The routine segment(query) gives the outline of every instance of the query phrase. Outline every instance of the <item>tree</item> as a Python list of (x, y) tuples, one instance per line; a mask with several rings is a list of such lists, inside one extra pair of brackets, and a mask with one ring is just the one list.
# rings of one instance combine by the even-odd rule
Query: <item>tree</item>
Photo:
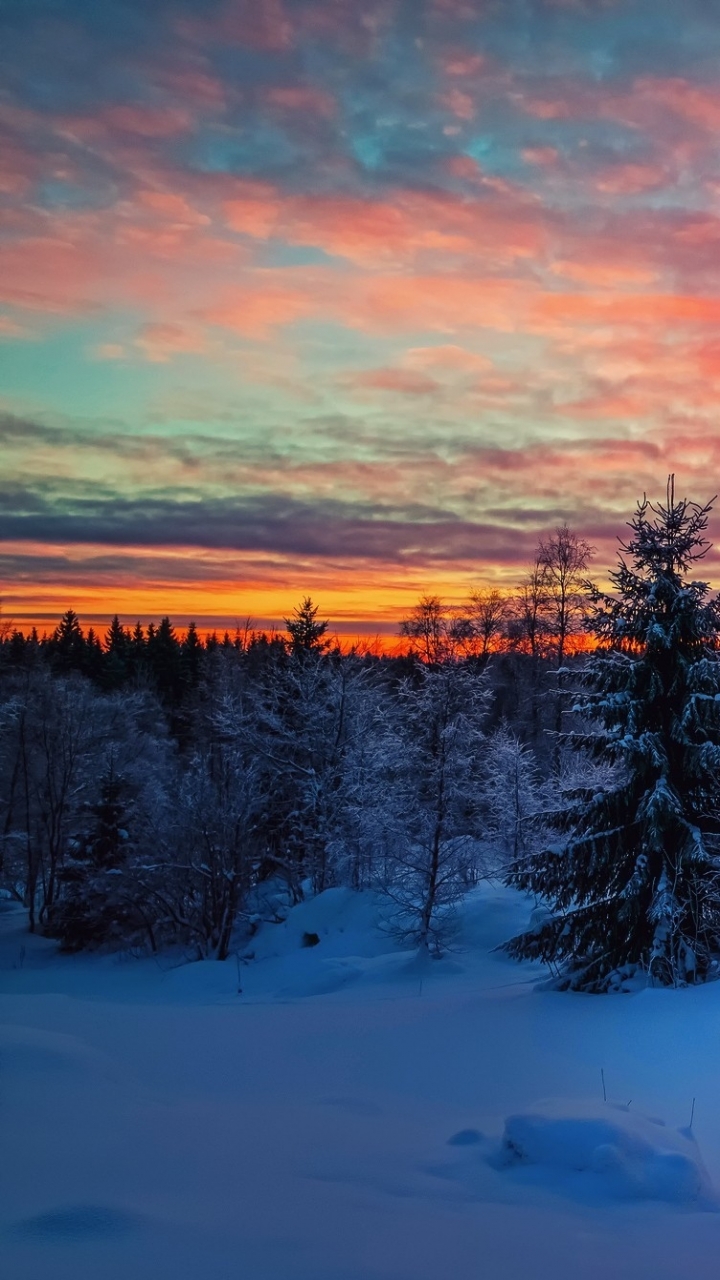
[(368, 692), (367, 670), (355, 655), (311, 653), (288, 654), (282, 646), (253, 645), (246, 656), (249, 668), (264, 654), (264, 666), (255, 673), (251, 693), (226, 697), (222, 717), (227, 737), (244, 743), (249, 755), (257, 762), (262, 792), (273, 799), (263, 807), (257, 826), (263, 849), (262, 874), (283, 876), (295, 900), (301, 899), (307, 881), (317, 893), (335, 882), (333, 859), (338, 850), (338, 832), (345, 800), (346, 757), (353, 749), (359, 709)]
[(58, 669), (63, 671), (82, 670), (84, 665), (86, 645), (78, 616), (73, 609), (68, 609), (63, 615), (51, 638), (49, 647)]
[(105, 681), (108, 688), (118, 688), (127, 678), (131, 646), (131, 639), (127, 632), (121, 624), (117, 613), (112, 620), (105, 636)]
[(186, 686), (190, 689), (195, 689), (199, 683), (202, 657), (203, 653), (203, 645), (194, 621), (190, 621), (186, 634), (181, 644), (181, 674)]
[(171, 705), (177, 705), (180, 699), (182, 690), (181, 669), (181, 647), (169, 617), (164, 616), (156, 630), (150, 623), (147, 634), (146, 653), (149, 666), (155, 681), (156, 687), (162, 700)]
[(311, 653), (321, 653), (326, 651), (330, 642), (324, 638), (329, 624), (325, 621), (317, 621), (318, 606), (313, 605), (311, 597), (307, 596), (293, 612), (292, 618), (285, 619), (285, 625), (290, 638), (288, 644), (290, 652), (296, 656)]
[(374, 847), (377, 883), (392, 905), (388, 921), (393, 934), (439, 952), (452, 926), (453, 907), (474, 879), (483, 824), (479, 783), (485, 741), (482, 726), (488, 702), (486, 677), (464, 664), (451, 662), (435, 669), (424, 666), (400, 687), (396, 707), (386, 701), (377, 738), (374, 789), (365, 805), (367, 837)]
[(513, 632), (522, 650), (528, 653), (534, 658), (541, 656), (547, 629), (547, 620), (545, 614), (547, 598), (546, 570), (539, 551), (530, 569), (519, 585), (517, 590), (513, 623)]
[(497, 588), (476, 589), (471, 594), (467, 614), (472, 640), (472, 649), (481, 659), (486, 659), (503, 636), (508, 615), (508, 601)]
[(555, 642), (557, 666), (562, 667), (566, 654), (568, 639), (578, 630), (583, 618), (585, 599), (585, 574), (594, 550), (587, 541), (581, 538), (565, 524), (557, 528), (554, 535), (545, 541), (541, 540), (538, 547), (538, 564), (542, 572), (543, 602), (547, 611), (548, 625)]
[(618, 987), (633, 965), (642, 967), (653, 981), (669, 985), (704, 980), (715, 973), (720, 945), (720, 606), (705, 582), (688, 580), (686, 575), (710, 547), (704, 535), (711, 506), (676, 500), (672, 476), (665, 505), (642, 501), (629, 525), (633, 535), (621, 548), (618, 568), (611, 575), (615, 595), (592, 592), (592, 627), (600, 645), (581, 671), (578, 705), (588, 728), (564, 738), (612, 771), (604, 786), (578, 787), (567, 822), (568, 837), (557, 846), (515, 862), (508, 877), (510, 884), (545, 897), (553, 912), (541, 926), (512, 940), (507, 947), (514, 956), (540, 959), (560, 966), (564, 985), (599, 992)]
[(128, 851), (127, 812), (128, 807), (124, 779), (118, 774), (112, 754), (99, 784), (97, 801), (88, 805), (87, 829), (69, 842), (68, 853), (58, 875), (58, 894), (48, 919), (48, 932), (59, 939), (64, 950), (74, 951), (111, 941), (118, 942), (127, 937), (129, 920), (133, 917), (125, 899), (123, 876), (120, 869)]
[(486, 753), (483, 785), (488, 816), (489, 836), (494, 846), (496, 858), (502, 867), (526, 856), (537, 848), (544, 833), (542, 811), (545, 792), (533, 752), (516, 737), (506, 726), (502, 725), (488, 740)]
[(400, 622), (400, 635), (410, 641), (409, 649), (411, 653), (430, 665), (440, 664), (450, 656), (454, 649), (453, 615), (449, 607), (437, 596), (423, 595), (413, 609), (409, 617)]
[(257, 843), (254, 818), (260, 801), (255, 768), (233, 744), (216, 739), (206, 751), (196, 753), (178, 779), (178, 791), (173, 796), (173, 812), (163, 827), (165, 856), (158, 869), (146, 879), (150, 906), (170, 925), (179, 941), (194, 943), (200, 956), (226, 960), (237, 916), (253, 880), (257, 863)]

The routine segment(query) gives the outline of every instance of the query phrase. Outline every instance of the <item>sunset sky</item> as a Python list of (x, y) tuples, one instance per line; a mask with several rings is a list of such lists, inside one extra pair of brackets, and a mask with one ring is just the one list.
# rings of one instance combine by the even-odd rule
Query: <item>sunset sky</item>
[[(308, 592), (340, 631), (390, 632), (423, 590), (458, 601), (472, 585), (517, 583), (540, 536), (564, 519), (597, 546), (596, 573), (614, 562), (616, 539), (643, 490), (660, 497), (671, 469), (682, 493), (705, 501), (720, 485), (720, 10), (713, 0), (39, 0), (7, 0), (0, 8), (0, 585), (4, 616), (44, 625), (72, 604), (86, 621), (170, 615), (204, 625), (282, 618)], [(711, 554), (706, 573), (720, 584), (720, 558)], [(720, 540), (720, 509), (710, 531)]]

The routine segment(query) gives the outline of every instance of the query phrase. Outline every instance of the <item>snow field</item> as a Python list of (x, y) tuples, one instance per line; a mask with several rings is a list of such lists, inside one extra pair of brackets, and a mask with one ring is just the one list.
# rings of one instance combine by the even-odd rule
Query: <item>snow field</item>
[[(715, 1278), (720, 1264), (720, 1224), (711, 1183), (720, 1186), (720, 1109), (717, 1104), (717, 1064), (720, 1059), (720, 986), (597, 998), (536, 990), (541, 969), (514, 964), (492, 948), (528, 920), (530, 905), (512, 891), (482, 887), (464, 904), (456, 950), (441, 962), (398, 950), (378, 928), (373, 897), (335, 889), (294, 909), (284, 924), (262, 926), (240, 962), (188, 964), (101, 956), (60, 957), (50, 943), (23, 934), (21, 914), (7, 913), (0, 922), (0, 1272), (12, 1280), (198, 1280), (438, 1280), (574, 1280)], [(610, 1102), (602, 1103), (600, 1068), (605, 1070)], [(684, 1134), (695, 1096), (693, 1135)], [(305, 933), (317, 933), (318, 945), (302, 946)]]

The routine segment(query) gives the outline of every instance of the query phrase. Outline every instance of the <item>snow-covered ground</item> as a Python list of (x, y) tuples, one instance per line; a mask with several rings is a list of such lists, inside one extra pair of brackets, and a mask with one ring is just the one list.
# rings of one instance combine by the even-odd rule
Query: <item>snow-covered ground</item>
[[(720, 987), (596, 997), (537, 991), (541, 971), (519, 966), (491, 949), (528, 920), (529, 904), (511, 891), (484, 887), (466, 900), (457, 950), (439, 963), (398, 951), (377, 929), (373, 897), (335, 889), (293, 910), (285, 924), (264, 926), (253, 943), (253, 961), (178, 965), (117, 957), (60, 957), (47, 941), (29, 938), (15, 909), (0, 915), (0, 1273), (9, 1280), (363, 1280), (644, 1280), (714, 1280), (720, 1273), (720, 1214), (712, 1185), (720, 1189)], [(318, 946), (302, 946), (304, 933), (319, 934)]]

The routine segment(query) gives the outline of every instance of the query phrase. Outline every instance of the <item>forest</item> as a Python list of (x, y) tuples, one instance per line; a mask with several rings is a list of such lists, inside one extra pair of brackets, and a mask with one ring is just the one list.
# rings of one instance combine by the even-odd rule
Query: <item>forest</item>
[(512, 956), (544, 960), (558, 986), (599, 992), (620, 990), (640, 970), (656, 983), (679, 986), (716, 976), (720, 951), (720, 608), (708, 585), (689, 576), (706, 553), (709, 507), (678, 499), (670, 482), (665, 504), (639, 503), (606, 595), (589, 578), (593, 548), (565, 524), (539, 543), (535, 559), (515, 593), (477, 589), (460, 609), (425, 595), (402, 623), (397, 654), (357, 645), (343, 650), (309, 596), (292, 611), (281, 634), (243, 631), (201, 637), (193, 623), (180, 635), (169, 621), (126, 629), (115, 616), (101, 639), (68, 609), (51, 635), (24, 634), (5, 622), (0, 640), (0, 887), (28, 909), (29, 929), (57, 939), (62, 949), (109, 948), (135, 953), (177, 947), (200, 959), (249, 952), (257, 925), (278, 905), (278, 885), (289, 905), (336, 885), (378, 891), (384, 929), (439, 956), (452, 947), (454, 911), (462, 896), (482, 878), (496, 877), (534, 896), (531, 927), (506, 943)]

